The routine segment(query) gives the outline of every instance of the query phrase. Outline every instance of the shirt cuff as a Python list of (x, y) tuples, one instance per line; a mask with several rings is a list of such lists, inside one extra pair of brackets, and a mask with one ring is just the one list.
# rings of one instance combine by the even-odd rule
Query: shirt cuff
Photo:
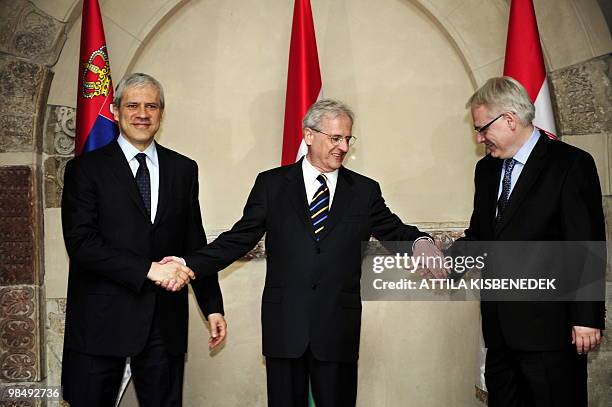
[(428, 240), (430, 243), (435, 244), (434, 240), (431, 237), (427, 236), (422, 236), (414, 240), (412, 247), (412, 251), (414, 252), (415, 248), (417, 242), (421, 240)]

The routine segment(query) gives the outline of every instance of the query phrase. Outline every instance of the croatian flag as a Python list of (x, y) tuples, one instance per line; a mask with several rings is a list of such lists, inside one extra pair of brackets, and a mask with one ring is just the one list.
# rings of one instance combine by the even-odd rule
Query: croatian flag
[(111, 110), (113, 91), (109, 61), (104, 32), (98, 0), (83, 0), (82, 22), (78, 79), (76, 123), (75, 156), (102, 147), (117, 138), (119, 131)]
[(504, 74), (517, 80), (525, 87), (536, 109), (535, 118), (533, 124), (542, 130), (551, 138), (557, 138), (554, 118), (541, 45), (535, 12), (532, 0), (512, 0), (510, 7), (510, 13), (505, 57)]
[(302, 120), (309, 107), (321, 97), (322, 85), (314, 27), (311, 8), (310, 0), (295, 0), (289, 56), (285, 111), (283, 143), (281, 165), (287, 165), (297, 162), (306, 152), (306, 146), (303, 140), (302, 131)]

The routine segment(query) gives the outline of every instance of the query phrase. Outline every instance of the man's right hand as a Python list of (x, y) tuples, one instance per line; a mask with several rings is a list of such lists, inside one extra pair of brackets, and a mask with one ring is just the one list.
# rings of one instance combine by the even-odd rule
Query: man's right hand
[(191, 269), (181, 264), (174, 262), (170, 262), (163, 264), (157, 262), (153, 262), (147, 275), (150, 280), (154, 281), (156, 285), (162, 285), (165, 281), (164, 287), (166, 290), (175, 292), (181, 289), (192, 280), (195, 279), (195, 275)]

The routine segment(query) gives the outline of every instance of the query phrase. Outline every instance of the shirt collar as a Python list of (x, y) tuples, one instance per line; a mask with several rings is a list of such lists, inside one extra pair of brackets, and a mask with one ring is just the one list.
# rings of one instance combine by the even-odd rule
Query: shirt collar
[[(121, 133), (117, 140), (118, 143), (128, 162), (134, 159), (137, 154), (142, 152), (134, 147)], [(158, 167), (158, 157), (156, 147), (156, 143), (152, 142), (142, 153), (143, 153), (148, 157), (151, 164)]]
[[(304, 177), (305, 184), (311, 184), (315, 182), (317, 177), (322, 173), (311, 164), (305, 155), (302, 161), (302, 166)], [(337, 169), (331, 172), (323, 173), (327, 179), (328, 185), (336, 186), (339, 170)]]
[(535, 126), (534, 129), (528, 140), (524, 143), (517, 153), (512, 157), (517, 161), (523, 165), (525, 165), (528, 159), (540, 136), (539, 130)]

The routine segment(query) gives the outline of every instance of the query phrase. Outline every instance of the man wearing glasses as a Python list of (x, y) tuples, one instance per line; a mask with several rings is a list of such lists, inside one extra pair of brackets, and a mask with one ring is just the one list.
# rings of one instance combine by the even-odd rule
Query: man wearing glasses
[[(605, 241), (604, 221), (600, 186), (594, 161), (588, 153), (551, 138), (531, 124), (536, 110), (522, 85), (510, 77), (491, 78), (471, 96), (467, 105), (471, 110), (477, 142), (486, 145), (489, 154), (476, 164), (474, 208), (469, 227), (465, 233), (465, 240), (492, 241)], [(602, 339), (601, 331), (604, 327), (604, 302), (483, 302), (481, 306), (483, 335), (487, 349), (485, 375), (490, 407), (545, 406), (574, 407), (587, 406), (587, 388), (586, 353), (598, 347)]]
[[(311, 106), (303, 121), (303, 136), (308, 149), (306, 157), (292, 165), (276, 168), (259, 174), (244, 209), (243, 217), (233, 227), (210, 244), (185, 258), (186, 265), (193, 269), (198, 278), (216, 273), (244, 255), (266, 234), (267, 271), (261, 309), (263, 344), (263, 353), (266, 357), (268, 405), (275, 407), (302, 407), (307, 405), (309, 381), (317, 407), (347, 407), (355, 405), (357, 389), (357, 369), (361, 316), (360, 280), (361, 274), (361, 243), (373, 236), (382, 241), (416, 241), (412, 249), (427, 256), (437, 256), (441, 254), (426, 233), (404, 223), (386, 207), (378, 183), (343, 167), (343, 160), (356, 139), (352, 136), (353, 112), (341, 102), (325, 99)], [(431, 269), (430, 273), (439, 278), (446, 277), (445, 270)], [(407, 252), (412, 247), (407, 243)]]

